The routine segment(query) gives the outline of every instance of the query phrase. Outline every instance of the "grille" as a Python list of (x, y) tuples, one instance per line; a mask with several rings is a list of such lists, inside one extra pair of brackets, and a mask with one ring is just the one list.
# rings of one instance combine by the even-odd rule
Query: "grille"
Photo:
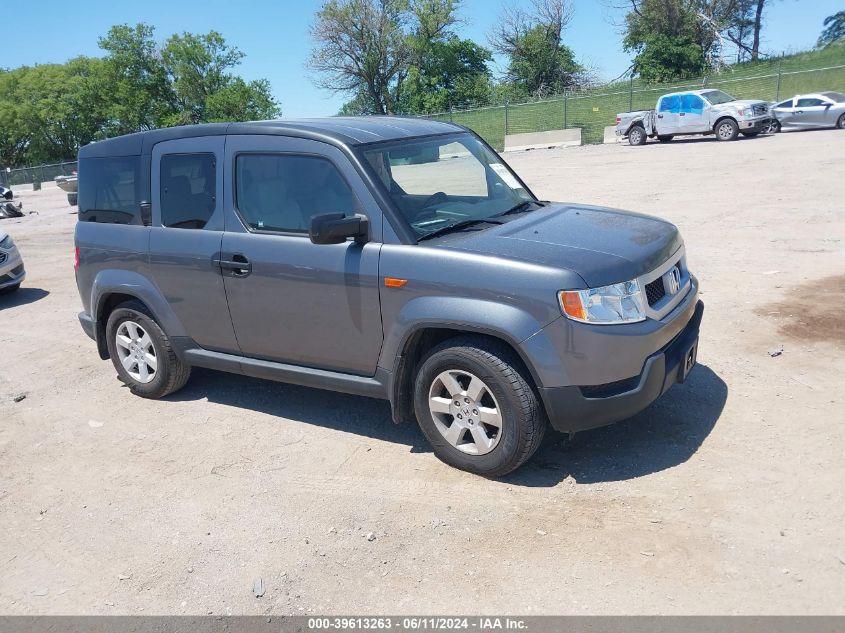
[(645, 286), (646, 296), (649, 306), (653, 306), (663, 298), (666, 293), (662, 277), (659, 277)]
[(752, 108), (754, 115), (763, 115), (768, 113), (768, 107), (763, 104), (755, 104)]
[(8, 256), (4, 253), (0, 253), (0, 264), (4, 263), (6, 261), (7, 257)]

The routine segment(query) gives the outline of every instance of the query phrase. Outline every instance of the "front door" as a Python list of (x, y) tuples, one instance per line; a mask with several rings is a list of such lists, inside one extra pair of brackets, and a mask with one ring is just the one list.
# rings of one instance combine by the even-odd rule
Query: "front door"
[[(229, 136), (226, 147), (227, 179), (227, 229), (222, 242), (222, 257), (230, 268), (221, 270), (238, 344), (244, 356), (365, 376), (374, 376), (383, 338), (380, 311), (378, 265), (381, 242), (381, 213), (347, 157), (335, 147), (322, 142), (278, 136)], [(350, 240), (336, 245), (314, 245), (307, 236), (311, 216), (339, 212), (347, 214), (361, 213), (369, 217), (371, 240), (362, 245)]]
[(805, 127), (811, 127), (824, 125), (826, 121), (826, 116), (830, 106), (824, 100), (817, 98), (800, 98), (795, 100), (794, 117), (795, 124)]
[(188, 336), (205, 349), (236, 353), (238, 349), (230, 317), (222, 277), (213, 262), (219, 255), (224, 226), (223, 199), (223, 135), (164, 141), (154, 146), (151, 159), (152, 223), (149, 252), (151, 270), (155, 281), (184, 327)]

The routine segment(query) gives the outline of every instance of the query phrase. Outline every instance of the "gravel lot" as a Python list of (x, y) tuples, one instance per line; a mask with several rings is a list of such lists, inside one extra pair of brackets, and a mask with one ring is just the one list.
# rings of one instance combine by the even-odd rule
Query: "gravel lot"
[[(610, 145), (511, 154), (507, 158), (542, 198), (600, 204), (660, 215), (679, 225), (686, 240), (689, 264), (700, 279), (706, 308), (697, 368), (689, 380), (633, 420), (566, 439), (552, 433), (531, 463), (504, 481), (489, 481), (449, 468), (433, 457), (417, 428), (392, 424), (387, 403), (199, 370), (184, 390), (159, 403), (132, 397), (78, 326), (79, 299), (72, 272), (74, 216), (58, 189), (20, 194), (27, 210), (39, 213), (1, 223), (22, 249), (29, 275), (21, 292), (0, 298), (0, 610), (9, 614), (511, 613), (516, 614), (718, 613), (845, 614), (845, 395), (845, 177), (845, 132), (828, 129), (723, 143), (701, 139), (638, 147)], [(261, 576), (267, 590), (261, 599), (252, 594), (253, 580)]]

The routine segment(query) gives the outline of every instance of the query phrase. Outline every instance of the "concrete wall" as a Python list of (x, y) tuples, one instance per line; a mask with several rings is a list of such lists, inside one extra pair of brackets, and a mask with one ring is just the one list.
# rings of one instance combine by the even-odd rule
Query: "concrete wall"
[(567, 129), (505, 135), (504, 151), (513, 151), (535, 149), (541, 149), (566, 146), (576, 146), (581, 145), (581, 128), (569, 128)]
[(604, 128), (604, 136), (603, 143), (608, 144), (616, 143), (620, 141), (622, 137), (617, 137), (615, 133), (616, 127), (615, 125), (613, 126), (608, 126)]

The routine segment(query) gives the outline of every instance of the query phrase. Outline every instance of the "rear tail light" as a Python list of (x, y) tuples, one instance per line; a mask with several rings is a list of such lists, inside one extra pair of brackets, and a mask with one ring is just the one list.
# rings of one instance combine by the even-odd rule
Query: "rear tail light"
[(80, 252), (79, 247), (75, 247), (75, 255), (74, 266), (74, 270), (78, 270), (80, 263)]
[(616, 124), (619, 125), (617, 124), (621, 123), (621, 117), (617, 116), (616, 119)]

